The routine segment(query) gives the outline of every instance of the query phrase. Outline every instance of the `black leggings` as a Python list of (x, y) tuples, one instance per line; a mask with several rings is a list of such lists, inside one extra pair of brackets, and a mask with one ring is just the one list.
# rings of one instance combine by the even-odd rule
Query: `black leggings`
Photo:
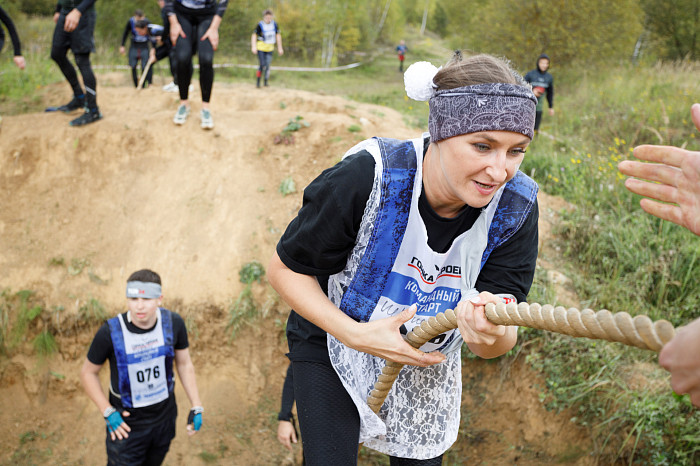
[[(85, 94), (88, 108), (93, 109), (97, 108), (96, 99), (96, 79), (91, 67), (89, 53), (83, 54), (74, 54), (76, 64), (81, 74), (86, 90)], [(67, 48), (62, 51), (52, 48), (51, 57), (58, 65), (71, 87), (76, 97), (84, 94), (74, 68), (66, 56)]]
[[(358, 411), (332, 366), (328, 363), (301, 361), (292, 361), (294, 389), (305, 460), (307, 466), (323, 465), (344, 466), (357, 466), (360, 426), (360, 421)], [(427, 460), (420, 460), (390, 457), (390, 466), (438, 466), (442, 464), (442, 454), (439, 457)]]
[(94, 28), (95, 16), (94, 10), (85, 14), (81, 19), (77, 29), (70, 33), (64, 31), (65, 14), (61, 14), (55, 28), (52, 42), (51, 57), (57, 64), (70, 85), (75, 96), (80, 96), (84, 95), (74, 67), (67, 58), (67, 53), (69, 49), (73, 51), (76, 63), (83, 79), (88, 109), (97, 109), (96, 98), (96, 79), (91, 67), (89, 55), (93, 47), (93, 41), (92, 36)]
[(192, 74), (192, 59), (195, 54), (199, 54), (200, 75), (199, 79), (203, 103), (210, 101), (214, 78), (213, 60), (214, 51), (210, 40), (201, 41), (202, 37), (210, 26), (214, 15), (197, 15), (184, 13), (176, 10), (177, 19), (186, 37), (178, 36), (175, 46), (175, 52), (177, 64), (177, 80), (181, 100), (187, 100)]

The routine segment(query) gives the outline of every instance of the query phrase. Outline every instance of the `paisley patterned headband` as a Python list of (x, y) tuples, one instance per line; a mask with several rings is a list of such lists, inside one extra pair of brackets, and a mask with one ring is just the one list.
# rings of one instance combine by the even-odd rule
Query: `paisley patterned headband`
[[(522, 134), (532, 139), (534, 133), (535, 111), (537, 100), (529, 87), (503, 83), (487, 83), (436, 91), (432, 79), (437, 71), (434, 66), (426, 62), (419, 62), (408, 68), (404, 77), (408, 96), (416, 100), (429, 100), (430, 105), (429, 118), (429, 132), (433, 143), (458, 135), (483, 131), (508, 131)], [(412, 74), (410, 69), (419, 64), (418, 68)]]

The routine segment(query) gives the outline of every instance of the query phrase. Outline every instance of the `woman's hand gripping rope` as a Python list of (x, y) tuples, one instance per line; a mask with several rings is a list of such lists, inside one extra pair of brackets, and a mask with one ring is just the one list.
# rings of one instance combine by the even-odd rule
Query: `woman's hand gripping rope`
[[(516, 338), (514, 324), (556, 332), (572, 336), (619, 342), (628, 345), (659, 352), (674, 336), (675, 330), (669, 322), (662, 319), (654, 322), (646, 316), (642, 315), (632, 317), (625, 312), (612, 313), (606, 310), (595, 312), (589, 309), (580, 310), (572, 308), (568, 309), (548, 305), (542, 306), (536, 303), (504, 304), (496, 297), (487, 293), (481, 293), (477, 304), (474, 300), (461, 303), (453, 310), (448, 310), (428, 319), (408, 333), (407, 338), (413, 346), (418, 347), (446, 330), (459, 328), (470, 349), (481, 357), (493, 357), (508, 350), (514, 343), (509, 343), (509, 338)], [(378, 413), (402, 366), (388, 361), (366, 401), (374, 412)], [(490, 326), (483, 322), (484, 317), (488, 319), (494, 326), (507, 326), (503, 335), (502, 330)], [(493, 340), (491, 346), (485, 345), (491, 356), (479, 351), (485, 347), (477, 341), (486, 343)], [(671, 365), (672, 361), (662, 358), (661, 363)], [(685, 384), (678, 388), (688, 391)]]
[(400, 332), (400, 327), (413, 318), (417, 310), (417, 306), (413, 305), (394, 316), (365, 323), (358, 324), (357, 329), (351, 337), (348, 345), (356, 350), (368, 353), (394, 363), (424, 367), (436, 364), (444, 361), (445, 357), (442, 353), (438, 352), (425, 353), (415, 348), (405, 341)]

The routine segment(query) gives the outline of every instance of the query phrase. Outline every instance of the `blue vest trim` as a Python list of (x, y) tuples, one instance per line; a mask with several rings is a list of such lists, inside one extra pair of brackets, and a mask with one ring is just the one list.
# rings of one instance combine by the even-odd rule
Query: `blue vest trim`
[(392, 139), (374, 138), (378, 141), (382, 160), (382, 178), (380, 203), (372, 236), (351, 283), (343, 296), (340, 307), (343, 312), (360, 321), (368, 321), (384, 289), (400, 247), (408, 220), (413, 192), (413, 188), (416, 171), (416, 157), (412, 141), (401, 141)]
[[(344, 294), (339, 307), (343, 312), (359, 321), (368, 321), (385, 288), (402, 242), (409, 216), (416, 173), (417, 156), (412, 142), (381, 138), (375, 138), (379, 144), (383, 167), (380, 199), (373, 232), (355, 275)], [(484, 265), (492, 251), (509, 239), (523, 224), (531, 211), (537, 195), (538, 188), (536, 182), (518, 170), (515, 177), (506, 184), (489, 230), (488, 245), (483, 255), (480, 267)]]
[(482, 256), (480, 269), (482, 268), (493, 250), (507, 241), (520, 229), (532, 210), (538, 191), (538, 185), (530, 178), (519, 170), (513, 178), (506, 185), (495, 213), (489, 230), (487, 246)]
[[(109, 328), (116, 360), (119, 384), (118, 389), (121, 399), (122, 405), (129, 408), (133, 407), (128, 369), (128, 365), (139, 360), (132, 354), (127, 354), (125, 348), (125, 344), (119, 316), (115, 316), (107, 321)], [(165, 356), (165, 362), (168, 391), (172, 394), (174, 387), (173, 369), (174, 349), (174, 337), (171, 311), (160, 308), (162, 329), (164, 336), (164, 346), (159, 348), (156, 356)]]

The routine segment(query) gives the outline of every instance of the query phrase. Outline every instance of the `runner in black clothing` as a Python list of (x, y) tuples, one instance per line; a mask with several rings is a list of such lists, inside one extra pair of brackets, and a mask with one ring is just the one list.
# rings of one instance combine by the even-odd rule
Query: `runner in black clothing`
[[(62, 106), (47, 108), (47, 111), (62, 111), (66, 113), (85, 108), (85, 113), (70, 122), (70, 126), (80, 126), (94, 122), (102, 118), (96, 102), (96, 79), (91, 67), (89, 55), (95, 49), (94, 40), (94, 30), (96, 19), (95, 5), (96, 0), (58, 0), (54, 16), (55, 28), (52, 43), (51, 57), (58, 65), (73, 90), (74, 96), (70, 102)], [(77, 66), (80, 71), (85, 88), (84, 92), (74, 68), (66, 56), (69, 49), (73, 52)]]
[[(8, 14), (0, 6), (0, 20), (6, 27), (10, 36), (13, 45), (14, 53), (14, 62), (21, 70), (25, 69), (26, 62), (21, 52), (21, 44), (16, 30), (14, 24)], [(4, 33), (2, 28), (0, 28), (0, 51), (3, 47), (5, 38)]]
[(166, 0), (164, 10), (168, 17), (170, 25), (170, 35), (177, 57), (177, 66), (178, 84), (180, 96), (180, 105), (173, 120), (175, 124), (181, 125), (185, 123), (190, 111), (188, 95), (192, 66), (192, 58), (195, 53), (199, 53), (200, 77), (200, 85), (202, 97), (201, 127), (205, 129), (211, 129), (214, 125), (209, 106), (214, 77), (213, 61), (214, 51), (218, 48), (219, 38), (218, 29), (227, 6), (229, 0), (181, 0)]
[[(126, 54), (125, 47), (127, 37), (131, 36), (130, 45), (128, 55), (128, 62), (131, 69), (134, 86), (138, 88), (139, 77), (137, 67), (140, 60), (141, 64), (141, 71), (143, 72), (149, 58), (149, 46), (150, 38), (148, 32), (148, 22), (142, 10), (137, 9), (132, 17), (127, 22), (123, 34), (119, 50), (122, 55)], [(151, 84), (152, 74), (149, 68), (149, 75), (146, 79), (146, 83)]]
[[(109, 465), (157, 465), (161, 464), (175, 435), (175, 422), (178, 412), (174, 391), (176, 370), (183, 388), (192, 406), (187, 421), (187, 433), (192, 436), (201, 429), (203, 412), (197, 386), (194, 367), (191, 360), (186, 326), (181, 316), (161, 307), (162, 294), (160, 276), (151, 270), (143, 269), (131, 274), (126, 283), (127, 311), (109, 319), (97, 332), (92, 342), (80, 373), (80, 378), (86, 393), (104, 416), (106, 424), (106, 445)], [(109, 396), (105, 395), (98, 374), (107, 360), (110, 368)]]
[[(164, 8), (165, 4), (165, 0), (157, 0), (160, 9), (160, 13), (163, 24), (163, 32), (161, 36), (161, 40), (156, 50), (156, 60), (159, 61), (167, 56), (169, 58), (170, 70), (173, 78), (172, 82), (163, 87), (163, 91), (174, 92), (178, 92), (177, 65), (177, 59), (174, 48), (170, 39), (170, 30), (168, 18)], [(190, 68), (192, 65), (190, 61)], [(190, 77), (192, 73), (190, 70)]]
[(550, 64), (550, 60), (548, 55), (543, 53), (537, 58), (537, 67), (527, 73), (524, 78), (533, 88), (533, 92), (538, 100), (536, 111), (535, 132), (539, 131), (544, 105), (545, 96), (548, 103), (550, 116), (554, 116), (553, 99), (554, 93), (553, 78), (551, 74), (547, 71)]
[[(169, 58), (169, 64), (170, 70), (175, 80), (176, 73), (174, 67), (176, 61), (168, 34), (169, 33), (168, 28), (157, 24), (150, 23), (148, 26), (148, 34), (156, 44), (155, 49), (155, 63), (165, 58)], [(152, 82), (152, 73), (153, 67), (149, 68), (149, 69), (147, 78), (151, 84)], [(167, 86), (174, 85), (176, 90), (176, 85), (174, 82)], [(164, 88), (164, 90), (170, 90), (165, 88)]]

